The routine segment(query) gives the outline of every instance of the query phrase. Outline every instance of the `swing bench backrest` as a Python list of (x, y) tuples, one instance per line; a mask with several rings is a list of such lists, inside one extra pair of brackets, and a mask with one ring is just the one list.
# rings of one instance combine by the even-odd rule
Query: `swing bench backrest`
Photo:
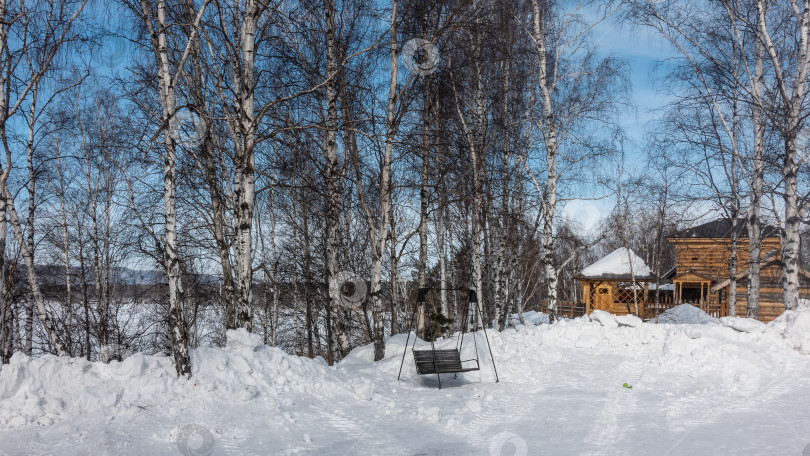
[(436, 350), (413, 350), (417, 373), (420, 375), (446, 373), (457, 373), (478, 370), (478, 366), (467, 368), (463, 368), (459, 350), (455, 349), (438, 349)]

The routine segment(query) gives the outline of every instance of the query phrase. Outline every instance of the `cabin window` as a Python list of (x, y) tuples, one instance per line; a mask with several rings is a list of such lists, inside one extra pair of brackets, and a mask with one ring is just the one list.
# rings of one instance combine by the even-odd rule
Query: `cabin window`
[(692, 257), (691, 259), (692, 261), (696, 261), (700, 258), (696, 257)]

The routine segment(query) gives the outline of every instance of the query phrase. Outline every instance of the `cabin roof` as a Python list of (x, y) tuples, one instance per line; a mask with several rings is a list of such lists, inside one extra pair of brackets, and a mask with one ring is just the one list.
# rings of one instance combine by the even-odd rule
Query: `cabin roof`
[(583, 269), (578, 278), (587, 279), (625, 279), (630, 280), (634, 278), (638, 280), (645, 279), (653, 279), (652, 270), (630, 249), (622, 247), (615, 250), (601, 259)]
[[(722, 218), (677, 232), (668, 237), (672, 239), (703, 238), (713, 239), (722, 238), (730, 238), (732, 233), (732, 220), (729, 218)], [(777, 236), (784, 232), (782, 228), (771, 225), (762, 225), (761, 230), (761, 238)], [(741, 238), (748, 238), (748, 227), (744, 220), (739, 220), (737, 227), (737, 235)]]

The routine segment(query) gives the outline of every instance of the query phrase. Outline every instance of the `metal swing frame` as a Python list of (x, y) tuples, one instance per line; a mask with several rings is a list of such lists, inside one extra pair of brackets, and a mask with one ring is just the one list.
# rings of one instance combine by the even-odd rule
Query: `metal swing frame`
[[(401, 378), (401, 373), (409, 344), (417, 309), (421, 306), (426, 305), (427, 292), (431, 290), (444, 290), (467, 291), (468, 295), (467, 307), (464, 313), (466, 319), (469, 315), (469, 306), (474, 304), (474, 325), (476, 329), (472, 331), (475, 350), (475, 357), (467, 360), (461, 360), (461, 355), (465, 331), (462, 325), (460, 336), (456, 336), (458, 341), (455, 349), (435, 349), (435, 341), (431, 341), (431, 350), (416, 350), (415, 345), (418, 338), (416, 334), (410, 350), (413, 352), (418, 376), (436, 374), (439, 388), (441, 390), (441, 374), (451, 373), (455, 376), (460, 373), (480, 370), (480, 360), (478, 352), (476, 335), (479, 322), (483, 322), (477, 296), (476, 290), (472, 289), (444, 288), (420, 288), (410, 321), (408, 335), (403, 353), (398, 378), (398, 382)], [(484, 325), (480, 324), (484, 329), (484, 334), (497, 383), (499, 379), (487, 334)], [(472, 361), (476, 363), (475, 367), (463, 367), (463, 363)]]

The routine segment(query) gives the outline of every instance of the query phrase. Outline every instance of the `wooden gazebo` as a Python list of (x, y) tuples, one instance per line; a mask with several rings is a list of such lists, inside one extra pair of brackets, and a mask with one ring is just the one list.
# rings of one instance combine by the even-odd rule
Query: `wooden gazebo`
[(581, 285), (582, 299), (585, 304), (585, 311), (588, 315), (594, 310), (603, 310), (618, 315), (634, 313), (636, 302), (641, 313), (648, 299), (650, 283), (654, 283), (656, 279), (647, 264), (630, 249), (620, 247), (598, 261), (583, 269), (577, 279)]

